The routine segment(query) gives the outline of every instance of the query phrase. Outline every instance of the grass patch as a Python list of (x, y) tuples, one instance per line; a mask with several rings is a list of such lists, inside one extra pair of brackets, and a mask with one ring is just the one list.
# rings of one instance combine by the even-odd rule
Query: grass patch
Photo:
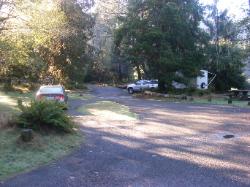
[(19, 93), (21, 92), (6, 92), (0, 91), (0, 96), (5, 96), (9, 97), (13, 99), (30, 99), (35, 97), (35, 93), (33, 92)]
[(210, 102), (209, 103), (208, 99), (202, 98), (194, 98), (194, 101), (192, 101), (193, 103), (206, 104), (224, 105), (230, 105), (244, 108), (247, 107), (245, 108), (250, 108), (250, 106), (248, 106), (248, 101), (233, 100), (232, 104), (228, 104), (228, 100), (224, 98), (212, 98), (212, 101)]
[(227, 98), (224, 96), (218, 96), (216, 95), (212, 97), (211, 101), (208, 100), (208, 96), (200, 97), (196, 96), (192, 97), (193, 99), (191, 102), (190, 97), (191, 99), (190, 95), (185, 101), (185, 99), (181, 99), (181, 96), (179, 95), (170, 95), (170, 96), (166, 98), (164, 97), (160, 97), (148, 95), (139, 94), (135, 94), (135, 97), (138, 98), (151, 100), (155, 100), (169, 102), (185, 103), (202, 104), (223, 105), (232, 106), (234, 106), (244, 108), (250, 108), (249, 104), (248, 106), (248, 101), (238, 100), (233, 100), (232, 104), (228, 104), (228, 98)]
[(13, 113), (17, 113), (19, 111), (16, 105), (17, 104), (11, 104), (13, 103), (9, 104), (10, 103), (6, 104), (1, 99), (0, 102), (0, 113), (11, 113), (9, 112)]
[(11, 92), (4, 92), (0, 91), (0, 112), (13, 112), (15, 113), (19, 111), (18, 107), (17, 106), (17, 100), (20, 99), (25, 103), (29, 102), (33, 97), (34, 99), (34, 93), (32, 92), (25, 93)]
[(103, 111), (111, 112), (118, 115), (121, 115), (136, 119), (137, 117), (137, 115), (129, 110), (129, 107), (120, 104), (115, 102), (109, 101), (100, 101), (93, 104), (88, 104), (90, 105), (82, 106), (76, 110), (84, 115), (96, 115), (96, 112), (93, 111), (99, 111), (105, 112)]
[(6, 178), (14, 175), (20, 172), (28, 171), (41, 165), (49, 162), (57, 158), (65, 155), (81, 144), (83, 139), (81, 133), (65, 134), (61, 135), (59, 134), (55, 134), (43, 135), (35, 134), (35, 137), (31, 143), (24, 144), (19, 142), (18, 138), (20, 134), (20, 130), (16, 129), (1, 129), (0, 134), (0, 180), (6, 179)]
[(47, 135), (35, 134), (34, 138), (31, 142), (26, 144), (22, 143), (19, 139), (20, 133), (20, 129), (8, 128), (5, 126), (8, 125), (8, 121), (21, 112), (18, 108), (17, 104), (17, 100), (21, 99), (25, 104), (34, 98), (34, 93), (32, 92), (25, 93), (15, 92), (0, 92), (0, 180), (3, 180), (20, 172), (27, 171), (49, 162), (65, 155), (72, 151), (76, 147), (80, 145), (83, 139), (82, 135), (79, 133), (72, 133), (67, 134), (63, 133), (62, 134), (50, 133)]
[(92, 99), (94, 97), (90, 94), (86, 93), (79, 93), (71, 92), (73, 93), (68, 93), (68, 97), (71, 99), (75, 99), (86, 100)]

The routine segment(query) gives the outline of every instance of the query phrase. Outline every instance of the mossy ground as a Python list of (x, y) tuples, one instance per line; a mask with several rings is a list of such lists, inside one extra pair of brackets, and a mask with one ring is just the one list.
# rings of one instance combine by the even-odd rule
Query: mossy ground
[(82, 134), (76, 132), (72, 134), (57, 134), (53, 133), (48, 135), (35, 134), (32, 142), (28, 143), (24, 143), (19, 140), (20, 133), (20, 129), (10, 128), (0, 129), (0, 167), (0, 180), (6, 179), (6, 178), (14, 175), (20, 172), (27, 171), (61, 157), (67, 154), (82, 143), (83, 139)]

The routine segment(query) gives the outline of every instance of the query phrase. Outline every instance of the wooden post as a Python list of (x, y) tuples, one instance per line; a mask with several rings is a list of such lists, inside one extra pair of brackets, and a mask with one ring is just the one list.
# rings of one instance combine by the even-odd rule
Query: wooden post
[(33, 138), (33, 130), (31, 129), (23, 129), (21, 132), (21, 137), (22, 141), (26, 142), (30, 142)]
[(213, 96), (209, 95), (208, 100), (208, 102), (212, 102), (212, 97)]
[(228, 104), (232, 104), (232, 96), (230, 95), (228, 100)]

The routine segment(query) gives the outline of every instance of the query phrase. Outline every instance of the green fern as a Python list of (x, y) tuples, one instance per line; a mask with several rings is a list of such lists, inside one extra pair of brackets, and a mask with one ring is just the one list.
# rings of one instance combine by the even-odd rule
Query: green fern
[(24, 106), (22, 105), (18, 108), (20, 108), (22, 112), (19, 116), (17, 122), (19, 127), (24, 128), (30, 128), (34, 130), (41, 131), (53, 130), (63, 132), (71, 132), (74, 126), (70, 119), (66, 114), (63, 109), (66, 106), (64, 106), (60, 103), (52, 101), (47, 101), (44, 100), (40, 101), (32, 101), (30, 105), (31, 106)]

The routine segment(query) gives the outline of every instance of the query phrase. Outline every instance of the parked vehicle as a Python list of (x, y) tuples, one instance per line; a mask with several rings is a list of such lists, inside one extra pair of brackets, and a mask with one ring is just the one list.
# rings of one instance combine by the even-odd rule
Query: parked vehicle
[(36, 95), (36, 100), (40, 100), (44, 99), (49, 100), (53, 100), (64, 103), (66, 104), (68, 100), (68, 97), (63, 86), (59, 85), (49, 85), (47, 86), (41, 86), (37, 92)]
[(135, 92), (139, 92), (150, 89), (157, 89), (158, 87), (158, 80), (139, 80), (135, 82), (135, 83), (127, 85), (127, 89), (129, 94), (133, 94)]
[(150, 80), (149, 83), (149, 89), (153, 90), (158, 88), (158, 80)]

